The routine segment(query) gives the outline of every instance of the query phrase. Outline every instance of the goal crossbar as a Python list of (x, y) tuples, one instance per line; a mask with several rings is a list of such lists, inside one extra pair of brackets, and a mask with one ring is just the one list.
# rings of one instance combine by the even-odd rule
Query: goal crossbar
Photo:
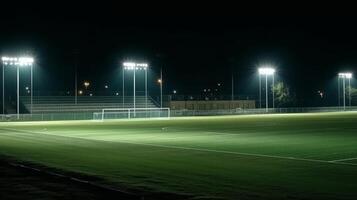
[[(92, 114), (96, 115), (100, 114), (101, 115), (101, 119), (103, 122), (105, 118), (105, 114), (109, 112), (110, 113), (117, 113), (115, 114), (122, 113), (126, 113), (128, 119), (133, 118), (132, 115), (134, 116), (135, 119), (137, 113), (146, 113), (159, 112), (159, 116), (154, 118), (171, 118), (170, 117), (170, 108), (106, 108), (102, 109), (101, 113), (99, 113), (97, 112)], [(161, 113), (165, 113), (165, 116), (161, 117)], [(94, 115), (93, 118), (95, 118)], [(152, 118), (154, 117), (149, 117)]]

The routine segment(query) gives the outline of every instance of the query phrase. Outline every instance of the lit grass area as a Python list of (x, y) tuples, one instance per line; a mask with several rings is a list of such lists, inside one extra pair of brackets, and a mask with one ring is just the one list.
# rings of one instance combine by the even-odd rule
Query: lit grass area
[(169, 120), (123, 120), (103, 122), (93, 121), (29, 122), (16, 122), (0, 123), (0, 154), (9, 155), (21, 160), (29, 161), (65, 170), (97, 176), (120, 187), (150, 191), (158, 191), (189, 194), (199, 197), (213, 198), (240, 199), (355, 199), (357, 195), (357, 112), (339, 113), (255, 115), (243, 116), (201, 117), (174, 118)]

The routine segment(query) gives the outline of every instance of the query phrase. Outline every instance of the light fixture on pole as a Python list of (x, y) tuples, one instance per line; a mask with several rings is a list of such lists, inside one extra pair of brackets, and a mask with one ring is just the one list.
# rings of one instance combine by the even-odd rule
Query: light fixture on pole
[[(136, 71), (139, 70), (144, 70), (145, 72), (145, 95), (146, 109), (147, 107), (147, 99), (148, 95), (147, 84), (147, 74), (148, 64), (146, 63), (125, 62), (124, 62), (123, 65), (123, 103), (124, 101), (124, 82), (125, 78), (124, 75), (124, 70), (131, 70), (134, 72), (133, 75), (133, 102), (134, 114), (134, 118), (136, 115)], [(123, 105), (124, 107), (124, 104)]]
[(157, 81), (160, 86), (160, 106), (162, 109), (162, 79), (161, 78), (157, 80), (159, 81)]
[(160, 70), (160, 80), (159, 78), (158, 82), (160, 85), (160, 106), (162, 109), (163, 105), (163, 80), (162, 71), (162, 67)]
[[(342, 78), (343, 96), (343, 108), (345, 111), (346, 107), (346, 79), (348, 79), (349, 83), (349, 96), (350, 106), (351, 104), (351, 84), (350, 80), (352, 77), (352, 73), (346, 72), (342, 73), (339, 73), (338, 76), (339, 80), (338, 78), (339, 83)], [(339, 98), (340, 100), (340, 95)]]
[[(274, 78), (275, 70), (275, 69), (271, 67), (265, 66), (264, 66), (258, 69), (258, 71), (260, 76), (263, 75), (265, 75), (265, 84), (266, 90), (265, 88), (266, 96), (265, 94), (266, 98), (266, 112), (268, 112), (269, 105), (268, 104), (268, 76), (271, 75), (272, 75)], [(273, 96), (273, 100), (274, 102), (274, 98)], [(274, 79), (273, 77), (273, 82), (274, 80)], [(260, 79), (261, 81), (261, 78)], [(273, 84), (274, 86), (274, 83)], [(260, 85), (261, 87), (261, 84)], [(261, 88), (260, 89), (261, 91)], [(274, 96), (274, 93), (273, 94)], [(273, 104), (274, 106), (274, 103)]]
[(33, 74), (32, 76), (33, 70), (32, 71), (34, 60), (32, 57), (2, 57), (3, 69), (3, 114), (4, 112), (4, 70), (4, 66), (16, 66), (17, 68), (17, 112), (17, 119), (19, 119), (19, 98), (20, 94), (19, 89), (19, 68), (22, 67), (31, 67), (31, 105), (30, 109), (31, 108), (30, 112), (32, 113), (33, 97)]

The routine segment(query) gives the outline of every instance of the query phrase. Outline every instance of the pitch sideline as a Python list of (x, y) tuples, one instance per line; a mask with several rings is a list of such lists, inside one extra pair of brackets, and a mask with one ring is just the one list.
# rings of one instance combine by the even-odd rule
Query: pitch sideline
[(59, 135), (40, 132), (36, 132), (23, 130), (13, 129), (6, 128), (1, 130), (7, 130), (15, 132), (22, 132), (36, 134), (41, 134), (45, 135), (63, 137), (68, 138), (72, 138), (84, 140), (99, 141), (115, 143), (123, 143), (135, 145), (150, 146), (155, 147), (172, 149), (189, 150), (205, 152), (221, 153), (226, 154), (234, 155), (247, 156), (256, 157), (269, 158), (287, 160), (303, 161), (307, 162), (311, 162), (329, 164), (347, 165), (352, 166), (357, 166), (357, 164), (345, 162), (341, 162), (345, 160), (346, 159), (335, 160), (331, 161), (315, 159), (300, 158), (294, 157), (280, 156), (263, 154), (249, 153), (241, 152), (237, 152), (221, 150), (208, 149), (202, 148), (187, 147), (175, 146), (163, 145), (147, 143), (140, 143), (128, 141), (111, 141), (100, 139), (87, 139), (82, 137), (68, 136)]

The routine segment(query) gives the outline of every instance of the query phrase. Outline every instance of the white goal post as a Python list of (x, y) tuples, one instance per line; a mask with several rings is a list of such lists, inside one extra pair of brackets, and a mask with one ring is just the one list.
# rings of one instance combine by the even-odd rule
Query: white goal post
[(123, 119), (144, 118), (164, 118), (169, 119), (170, 117), (170, 108), (118, 108), (105, 108), (100, 112), (94, 112), (93, 115), (93, 119), (96, 120), (100, 120), (104, 121), (106, 119)]

